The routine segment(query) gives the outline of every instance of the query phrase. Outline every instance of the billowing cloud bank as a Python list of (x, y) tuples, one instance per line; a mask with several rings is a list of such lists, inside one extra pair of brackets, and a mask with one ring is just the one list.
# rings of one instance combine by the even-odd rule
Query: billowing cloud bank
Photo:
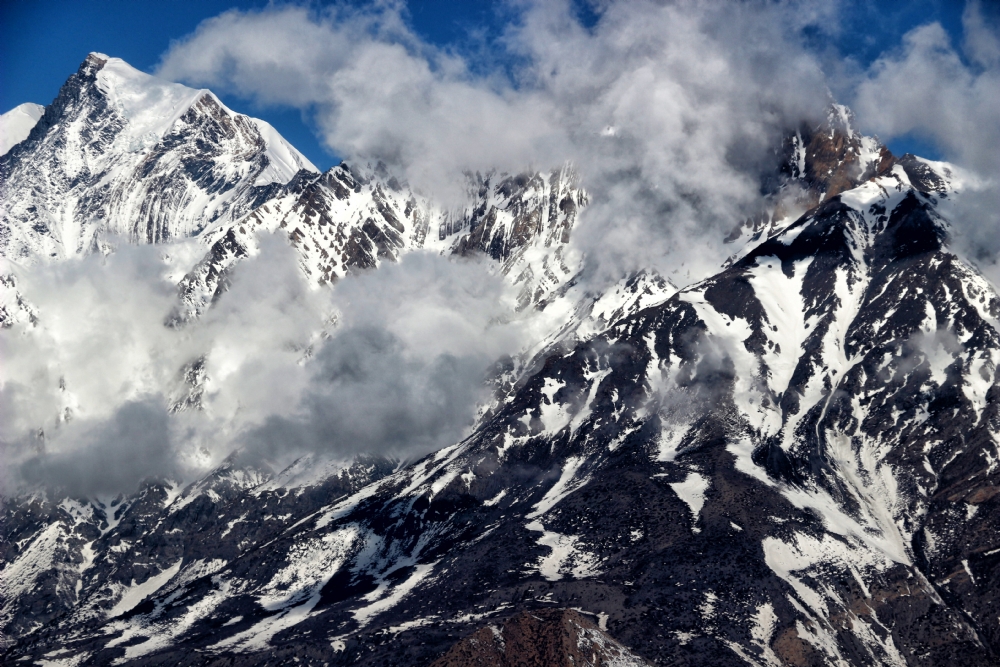
[[(16, 327), (2, 336), (4, 365), (0, 372), (0, 457), (4, 461), (0, 479), (6, 493), (39, 482), (82, 494), (128, 492), (143, 477), (192, 479), (239, 447), (280, 467), (308, 451), (343, 460), (361, 452), (403, 457), (424, 453), (464, 437), (486, 393), (485, 377), (497, 358), (517, 351), (524, 342), (522, 324), (509, 321), (516, 295), (482, 260), (446, 260), (432, 254), (416, 253), (374, 272), (342, 280), (335, 290), (310, 288), (300, 270), (293, 249), (278, 236), (264, 236), (260, 254), (236, 267), (229, 292), (199, 321), (177, 330), (163, 325), (177, 298), (174, 286), (157, 273), (165, 268), (160, 256), (172, 246), (120, 246), (114, 254), (43, 266), (18, 276), (21, 287), (38, 310), (41, 326), (28, 332)], [(202, 408), (172, 411), (193, 391), (183, 372), (200, 362), (204, 383), (195, 389)]]

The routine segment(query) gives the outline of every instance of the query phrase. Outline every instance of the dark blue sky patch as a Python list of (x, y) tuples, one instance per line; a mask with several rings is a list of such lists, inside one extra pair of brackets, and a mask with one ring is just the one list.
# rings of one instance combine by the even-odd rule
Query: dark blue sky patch
[(965, 3), (954, 0), (852, 0), (843, 4), (840, 29), (831, 34), (826, 34), (813, 30), (807, 35), (813, 47), (818, 49), (832, 46), (841, 57), (849, 58), (861, 66), (866, 68), (885, 52), (898, 47), (904, 35), (914, 28), (938, 21), (952, 37), (957, 45), (962, 36), (962, 16)]
[(915, 133), (910, 133), (894, 138), (887, 142), (888, 147), (895, 156), (900, 157), (908, 153), (910, 153), (927, 159), (939, 161), (945, 159), (941, 151), (933, 140)]

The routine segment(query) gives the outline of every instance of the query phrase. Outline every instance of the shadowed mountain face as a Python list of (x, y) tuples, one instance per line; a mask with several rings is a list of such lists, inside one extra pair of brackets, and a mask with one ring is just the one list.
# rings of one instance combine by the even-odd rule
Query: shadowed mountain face
[(529, 612), (522, 612), (502, 622), (488, 625), (457, 643), (443, 656), (432, 663), (432, 667), (477, 667), (481, 666), (510, 667), (595, 667), (613, 665), (624, 667), (644, 667), (650, 664), (630, 652), (600, 629), (593, 621), (573, 610), (551, 609), (540, 609)]
[[(655, 275), (629, 276), (603, 294), (583, 293), (572, 280), (580, 265), (569, 249), (574, 220), (587, 200), (570, 173), (470, 176), (470, 204), (462, 212), (442, 212), (379, 169), (336, 168), (322, 175), (300, 171), (239, 217), (203, 232), (208, 251), (181, 281), (177, 325), (192, 322), (225, 293), (225, 272), (257, 251), (258, 233), (282, 231), (297, 250), (304, 272), (319, 285), (392, 261), (414, 248), (489, 255), (521, 291), (523, 309), (565, 305), (566, 317), (521, 361), (500, 370), (495, 394), (469, 438), (408, 464), (374, 458), (335, 462), (306, 457), (283, 471), (238, 456), (190, 486), (150, 479), (136, 495), (80, 500), (41, 492), (4, 500), (0, 589), (6, 661), (149, 665), (394, 664), (433, 665), (994, 665), (1000, 657), (1000, 469), (1000, 329), (1000, 299), (991, 285), (950, 248), (940, 201), (961, 196), (962, 185), (947, 167), (908, 155), (897, 159), (875, 141), (852, 132), (847, 111), (836, 107), (826, 125), (790, 134), (788, 159), (763, 216), (736, 227), (733, 258), (709, 279), (678, 289)], [(203, 370), (196, 362), (183, 372), (190, 387), (176, 409), (198, 409)], [(39, 129), (3, 159), (13, 165), (38, 139)]]

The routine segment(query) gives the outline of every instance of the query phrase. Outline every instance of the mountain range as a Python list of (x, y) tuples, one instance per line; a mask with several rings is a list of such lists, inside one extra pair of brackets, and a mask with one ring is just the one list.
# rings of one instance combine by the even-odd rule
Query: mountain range
[[(469, 174), (465, 206), (446, 209), (396, 179), (384, 164), (341, 164), (322, 174), (266, 123), (231, 111), (212, 93), (162, 81), (102, 54), (91, 54), (43, 112), (26, 105), (2, 116), (2, 135), (22, 138), (0, 155), (0, 321), (4, 336), (40, 336), (48, 317), (21, 282), (38, 267), (116, 251), (116, 244), (185, 243), (184, 260), (169, 273), (177, 295), (162, 327), (184, 332), (230, 296), (230, 277), (260, 253), (263, 238), (285, 238), (312, 289), (326, 289), (420, 251), (455, 257), (483, 256), (516, 291), (518, 313), (538, 313), (546, 328), (488, 380), (492, 393), (466, 438), (412, 461), (371, 454), (336, 461), (311, 453), (280, 469), (239, 449), (201, 479), (146, 478), (133, 493), (85, 497), (51, 488), (20, 488), (3, 498), (0, 538), (0, 648), (7, 664), (72, 665), (653, 665), (994, 665), (1000, 658), (1000, 300), (994, 287), (950, 243), (949, 204), (964, 192), (962, 170), (908, 154), (900, 157), (853, 128), (850, 110), (833, 104), (824, 123), (790, 128), (760, 210), (719, 239), (731, 258), (706, 280), (679, 285), (651, 270), (628, 275), (599, 293), (579, 279), (585, 262), (570, 241), (590, 197), (570, 164), (544, 172)], [(209, 349), (172, 373), (179, 386), (164, 389), (172, 413), (205, 410)], [(63, 421), (86, 395), (67, 398)]]

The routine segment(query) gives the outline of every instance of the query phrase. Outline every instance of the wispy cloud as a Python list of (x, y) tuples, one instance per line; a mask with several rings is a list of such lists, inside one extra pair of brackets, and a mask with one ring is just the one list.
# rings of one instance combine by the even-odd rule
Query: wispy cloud
[(967, 3), (963, 17), (964, 41), (955, 45), (939, 23), (922, 25), (906, 34), (900, 47), (890, 50), (875, 62), (857, 86), (855, 108), (866, 127), (888, 140), (898, 136), (914, 134), (930, 140), (939, 146), (946, 159), (970, 171), (964, 179), (962, 195), (951, 209), (960, 245), (986, 269), (996, 283), (1000, 282), (1000, 268), (996, 265), (1000, 250), (1000, 220), (996, 212), (1000, 207), (1000, 95), (1000, 11), (975, 1)]
[(460, 193), (461, 173), (468, 170), (544, 168), (572, 159), (595, 196), (576, 239), (595, 265), (603, 265), (609, 274), (642, 266), (673, 270), (681, 255), (704, 270), (719, 263), (721, 251), (706, 240), (756, 204), (760, 170), (774, 168), (773, 148), (783, 131), (804, 117), (819, 118), (829, 99), (819, 63), (801, 43), (802, 27), (820, 25), (830, 15), (824, 3), (609, 3), (591, 30), (579, 24), (568, 1), (519, 4), (519, 20), (511, 24), (493, 57), (506, 67), (490, 69), (424, 42), (407, 28), (399, 4), (318, 11), (288, 5), (257, 12), (231, 12), (207, 21), (165, 53), (159, 72), (162, 76), (236, 92), (266, 104), (289, 104), (314, 113), (328, 147), (350, 159), (382, 159), (404, 174), (413, 185), (446, 201)]

